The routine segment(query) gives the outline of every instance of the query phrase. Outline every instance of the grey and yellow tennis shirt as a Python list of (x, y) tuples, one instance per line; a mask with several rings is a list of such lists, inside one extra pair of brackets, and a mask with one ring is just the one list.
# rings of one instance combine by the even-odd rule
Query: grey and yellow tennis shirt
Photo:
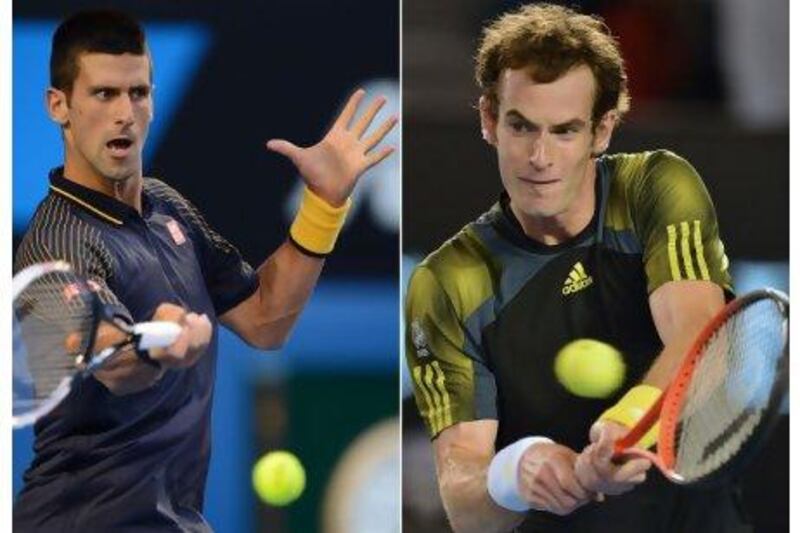
[[(201, 513), (210, 453), (210, 412), (217, 354), (217, 327), (208, 350), (192, 368), (167, 371), (161, 380), (148, 390), (125, 396), (115, 396), (91, 376), (81, 381), (58, 408), (35, 424), (35, 458), (25, 475), (25, 485), (14, 507), (14, 530), (22, 531), (209, 531)], [(144, 178), (141, 214), (127, 205), (67, 179), (58, 168), (51, 173), (49, 194), (39, 205), (15, 257), (15, 272), (33, 263), (59, 259), (69, 261), (75, 271), (93, 281), (100, 291), (102, 300), (137, 321), (149, 320), (160, 303), (173, 302), (197, 313), (206, 313), (212, 321), (251, 295), (258, 287), (258, 277), (233, 246), (211, 229), (194, 206), (162, 181)]]
[[(728, 262), (719, 235), (713, 204), (698, 174), (686, 161), (667, 151), (606, 156), (597, 160), (596, 206), (593, 220), (578, 236), (556, 246), (546, 246), (527, 237), (509, 208), (506, 195), (489, 211), (470, 224), (423, 261), (412, 274), (406, 304), (406, 358), (413, 377), (416, 403), (432, 437), (453, 424), (479, 419), (498, 419), (497, 450), (526, 435), (545, 435), (580, 452), (587, 443), (589, 426), (603, 411), (642, 377), (662, 348), (649, 308), (648, 295), (664, 283), (675, 280), (711, 280), (731, 292)], [(607, 342), (622, 350), (627, 366), (626, 382), (616, 397), (605, 400), (582, 399), (568, 393), (555, 378), (552, 365), (559, 349), (571, 340), (589, 337)]]

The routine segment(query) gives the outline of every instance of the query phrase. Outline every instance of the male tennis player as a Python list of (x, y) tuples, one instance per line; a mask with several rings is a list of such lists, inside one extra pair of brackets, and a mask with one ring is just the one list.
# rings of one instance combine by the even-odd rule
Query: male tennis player
[(269, 141), (267, 147), (293, 160), (306, 184), (305, 195), (287, 241), (254, 272), (230, 243), (212, 230), (195, 207), (164, 182), (143, 177), (142, 152), (153, 115), (152, 64), (141, 26), (125, 14), (105, 11), (80, 12), (63, 22), (53, 36), (47, 107), (51, 117), (62, 129), (65, 165), (50, 172), (50, 194), (41, 202), (17, 253), (15, 270), (36, 262), (64, 259), (95, 285), (105, 303), (133, 320), (174, 320), (184, 328), (174, 345), (151, 354), (158, 367), (143, 362), (132, 352), (119, 357), (112, 365), (81, 383), (54, 412), (36, 423), (35, 459), (25, 475), (25, 485), (14, 507), (14, 528), (19, 531), (209, 531), (201, 512), (210, 451), (210, 413), (216, 361), (216, 322), (221, 322), (250, 344), (267, 350), (283, 344), (317, 281), (326, 255), (332, 251), (359, 175), (391, 154), (392, 148), (375, 148), (395, 123), (394, 117), (366, 134), (384, 99), (376, 99), (362, 115), (355, 116), (364, 91), (356, 91), (323, 141), (306, 149), (282, 140)]
[[(688, 493), (647, 472), (651, 464), (642, 458), (618, 465), (610, 461), (613, 442), (626, 431), (658, 396), (696, 332), (723, 304), (732, 287), (712, 202), (698, 174), (687, 161), (668, 151), (605, 155), (614, 130), (629, 104), (623, 61), (616, 42), (602, 21), (559, 6), (540, 4), (507, 13), (486, 27), (477, 54), (476, 78), (482, 92), (479, 105), (484, 140), (495, 149), (504, 192), (496, 204), (423, 261), (412, 275), (406, 306), (406, 358), (415, 383), (416, 403), (433, 439), (440, 493), (455, 531), (607, 532), (680, 531), (745, 531), (733, 488)], [(553, 376), (554, 356), (568, 341), (585, 337), (606, 341), (624, 352), (628, 371), (625, 386), (608, 401), (585, 399), (569, 394)]]

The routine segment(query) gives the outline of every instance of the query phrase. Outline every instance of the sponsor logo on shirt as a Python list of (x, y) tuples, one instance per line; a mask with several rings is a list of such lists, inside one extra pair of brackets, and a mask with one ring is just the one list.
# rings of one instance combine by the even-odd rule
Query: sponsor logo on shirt
[(566, 296), (580, 291), (590, 286), (593, 282), (593, 277), (587, 274), (581, 262), (578, 260), (572, 268), (562, 287), (562, 294)]

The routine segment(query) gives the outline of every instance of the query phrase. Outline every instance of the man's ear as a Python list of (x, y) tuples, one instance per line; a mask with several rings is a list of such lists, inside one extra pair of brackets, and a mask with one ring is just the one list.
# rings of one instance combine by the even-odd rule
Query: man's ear
[(618, 121), (618, 116), (615, 110), (610, 110), (603, 115), (595, 127), (592, 149), (593, 155), (598, 156), (605, 152), (608, 148), (611, 140), (612, 134)]
[(53, 121), (63, 127), (68, 127), (69, 123), (68, 114), (68, 100), (65, 92), (55, 88), (49, 87), (46, 93), (46, 105), (48, 114)]
[(497, 141), (496, 132), (497, 123), (496, 110), (494, 110), (490, 100), (485, 96), (481, 96), (479, 102), (479, 106), (481, 126), (481, 131), (483, 139), (490, 145), (495, 146)]

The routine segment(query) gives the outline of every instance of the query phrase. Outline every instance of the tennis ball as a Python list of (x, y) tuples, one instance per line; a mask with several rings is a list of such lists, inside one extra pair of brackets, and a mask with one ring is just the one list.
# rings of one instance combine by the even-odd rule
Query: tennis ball
[(616, 391), (623, 383), (625, 376), (625, 364), (621, 353), (612, 346), (603, 342), (591, 339), (578, 339), (567, 344), (558, 353), (555, 360), (554, 371), (559, 381), (568, 391), (577, 396), (588, 398), (606, 398)]
[(266, 503), (275, 506), (284, 506), (290, 504), (300, 496), (305, 487), (306, 480), (305, 471), (301, 463), (295, 455), (287, 451), (274, 451), (266, 454), (255, 463), (252, 474), (252, 480), (253, 486), (260, 499)]

